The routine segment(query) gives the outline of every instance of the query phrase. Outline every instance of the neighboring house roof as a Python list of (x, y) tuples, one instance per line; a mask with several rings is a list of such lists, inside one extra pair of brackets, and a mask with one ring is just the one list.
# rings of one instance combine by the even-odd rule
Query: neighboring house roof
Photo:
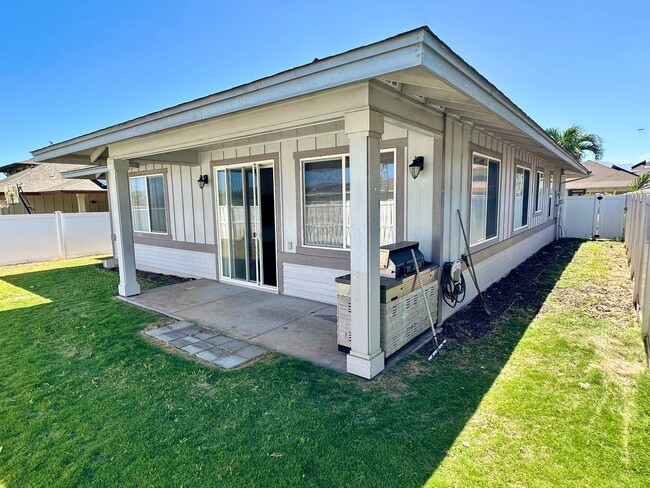
[(615, 166), (609, 167), (594, 161), (587, 161), (582, 164), (590, 171), (589, 177), (572, 180), (568, 180), (565, 187), (569, 190), (576, 189), (622, 188), (626, 188), (639, 176), (634, 173)]
[(37, 161), (87, 162), (92, 164), (99, 161), (107, 145), (195, 123), (250, 109), (355, 83), (376, 80), (384, 82), (405, 96), (411, 96), (422, 103), (443, 109), (452, 116), (470, 123), (543, 158), (555, 161), (574, 174), (586, 174), (586, 170), (517, 105), (440, 40), (425, 26), (388, 39), (320, 60), (237, 87), (172, 107), (62, 142), (31, 151)]
[(41, 163), (36, 162), (32, 159), (27, 160), (10, 163), (0, 166), (0, 172), (7, 175), (11, 175), (39, 164)]
[(635, 174), (640, 175), (646, 173), (650, 171), (650, 161), (645, 160), (632, 166), (632, 170)]
[(4, 193), (4, 187), (8, 185), (19, 184), (25, 194), (65, 192), (72, 193), (92, 193), (105, 191), (96, 184), (89, 180), (69, 180), (62, 177), (61, 172), (73, 169), (84, 169), (87, 165), (75, 165), (52, 163), (40, 163), (31, 168), (24, 170), (0, 180), (0, 193)]

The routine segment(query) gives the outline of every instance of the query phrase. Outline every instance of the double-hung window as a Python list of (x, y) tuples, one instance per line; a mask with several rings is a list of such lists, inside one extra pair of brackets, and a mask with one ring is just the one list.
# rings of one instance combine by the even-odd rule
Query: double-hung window
[(544, 181), (544, 173), (541, 171), (536, 171), (536, 184), (535, 207), (535, 212), (541, 212), (543, 203)]
[(474, 245), (493, 238), (497, 236), (499, 199), (500, 160), (474, 152), (472, 163), (471, 197), (470, 208), (471, 215), (470, 226), (470, 244)]
[(528, 226), (528, 216), (530, 189), (530, 170), (520, 166), (516, 166), (515, 177), (514, 200), (514, 222), (513, 226), (515, 230)]
[(133, 223), (133, 231), (138, 232), (167, 234), (167, 222), (165, 198), (164, 178), (162, 174), (156, 175), (138, 176), (130, 178), (130, 184), (131, 204)]
[[(305, 246), (345, 249), (350, 249), (350, 155), (344, 154), (323, 158), (302, 160), (303, 226), (303, 242)], [(381, 245), (395, 242), (395, 193), (395, 161), (396, 149), (382, 150), (380, 157), (380, 241)]]

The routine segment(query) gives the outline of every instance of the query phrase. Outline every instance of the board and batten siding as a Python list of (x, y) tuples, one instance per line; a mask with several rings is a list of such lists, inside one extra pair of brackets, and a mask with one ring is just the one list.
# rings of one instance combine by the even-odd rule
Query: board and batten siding
[[(500, 171), (498, 222), (498, 235), (489, 246), (505, 240), (520, 232), (532, 229), (554, 219), (556, 213), (553, 208), (549, 219), (548, 215), (549, 177), (553, 173), (555, 190), (559, 189), (559, 179), (561, 172), (559, 168), (527, 152), (505, 143), (456, 120), (448, 119), (445, 134), (446, 156), (445, 154), (444, 213), (443, 261), (451, 261), (459, 258), (465, 251), (465, 246), (456, 209), (460, 211), (466, 231), (470, 229), (470, 203), (472, 168), (472, 153), (476, 151), (501, 160)], [(513, 230), (514, 212), (514, 174), (517, 164), (531, 169), (531, 177), (528, 219), (528, 226), (516, 232)], [(540, 212), (534, 212), (534, 205), (536, 190), (535, 177), (537, 170), (544, 173), (544, 191), (542, 197)]]
[(138, 168), (130, 168), (131, 176), (136, 176), (140, 173), (154, 174), (158, 169), (162, 174), (166, 174), (167, 204), (170, 226), (169, 232), (172, 240), (180, 242), (203, 244), (215, 244), (213, 216), (213, 202), (212, 181), (201, 190), (196, 182), (201, 174), (209, 174), (209, 162), (195, 166), (175, 164), (149, 163), (141, 163)]
[[(553, 172), (557, 189), (561, 173), (559, 169), (522, 150), (493, 138), (469, 125), (449, 118), (443, 135), (421, 129), (399, 127), (386, 122), (383, 140), (406, 139), (404, 174), (405, 194), (396, 196), (404, 199), (404, 214), (396, 217), (404, 221), (405, 239), (418, 241), (426, 259), (448, 261), (458, 259), (465, 251), (456, 209), (460, 209), (465, 225), (469, 230), (469, 215), (472, 150), (483, 151), (501, 160), (498, 236), (493, 245), (553, 220), (555, 211), (549, 220), (547, 208), (549, 174)], [(276, 174), (276, 216), (282, 224), (276, 240), (278, 252), (300, 254), (298, 213), (301, 191), (297, 186), (300, 179), (295, 162), (296, 152), (342, 148), (348, 146), (348, 138), (340, 126), (328, 132), (297, 136), (265, 143), (242, 145), (227, 143), (199, 154), (199, 166), (155, 163), (141, 164), (136, 171), (147, 172), (158, 170), (166, 174), (171, 240), (190, 244), (212, 245), (214, 254), (202, 251), (201, 266), (190, 265), (181, 271), (175, 261), (196, 256), (164, 244), (146, 246), (138, 244), (141, 267), (168, 273), (181, 272), (188, 276), (218, 278), (217, 259), (217, 229), (214, 205), (216, 186), (211, 162), (245, 158), (253, 162), (279, 158)], [(320, 267), (317, 260), (309, 259), (309, 265), (279, 260), (279, 291), (288, 295), (335, 304), (336, 296), (335, 277), (350, 271), (335, 262)], [(531, 182), (528, 227), (513, 233), (514, 185), (514, 170), (518, 163), (531, 169)], [(543, 171), (545, 183), (541, 212), (534, 213), (535, 177), (537, 170)], [(408, 173), (408, 163), (416, 156), (424, 156), (428, 165), (416, 181)], [(515, 266), (507, 254), (500, 253), (502, 263), (494, 267), (507, 272)], [(211, 182), (201, 190), (196, 183), (201, 174), (208, 174)], [(348, 255), (347, 251), (341, 251), (341, 263)], [(444, 186), (443, 197), (434, 190)], [(444, 198), (444, 213), (440, 212), (440, 203)], [(443, 143), (445, 148), (443, 170), (442, 149)], [(530, 250), (520, 243), (517, 249)]]

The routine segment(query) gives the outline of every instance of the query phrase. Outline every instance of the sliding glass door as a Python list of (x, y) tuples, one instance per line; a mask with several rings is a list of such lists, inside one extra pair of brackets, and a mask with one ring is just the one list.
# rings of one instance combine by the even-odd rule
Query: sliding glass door
[(272, 165), (254, 164), (242, 166), (221, 168), (216, 170), (217, 193), (217, 216), (218, 222), (221, 277), (250, 283), (262, 286), (277, 286), (276, 270), (275, 223), (273, 169)]

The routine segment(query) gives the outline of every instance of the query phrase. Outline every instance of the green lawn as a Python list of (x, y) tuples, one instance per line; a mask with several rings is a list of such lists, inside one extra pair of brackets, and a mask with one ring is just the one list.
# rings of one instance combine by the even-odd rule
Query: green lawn
[[(531, 278), (541, 290), (553, 288), (539, 312), (530, 304), (516, 304), (497, 323), (494, 331), (480, 339), (450, 343), (432, 364), (421, 355), (413, 355), (372, 383), (344, 376), (278, 354), (244, 369), (226, 372), (198, 364), (155, 347), (140, 334), (144, 328), (167, 320), (114, 299), (118, 276), (97, 267), (94, 259), (84, 259), (0, 268), (0, 488), (57, 486), (463, 486), (648, 486), (650, 475), (650, 374), (643, 368), (644, 354), (631, 306), (626, 303), (630, 292), (623, 247), (621, 243), (567, 241), (548, 250), (556, 254), (543, 273)], [(146, 281), (145, 288), (163, 284)]]

